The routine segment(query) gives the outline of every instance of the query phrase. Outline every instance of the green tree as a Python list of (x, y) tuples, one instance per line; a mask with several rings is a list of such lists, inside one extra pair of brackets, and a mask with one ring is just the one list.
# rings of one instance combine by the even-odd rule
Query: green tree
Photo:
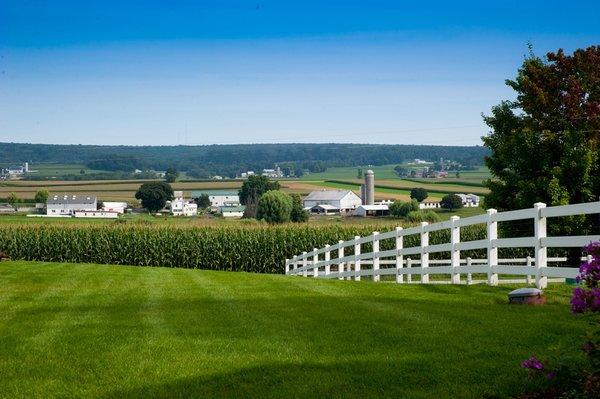
[(37, 203), (46, 203), (47, 200), (49, 196), (49, 191), (46, 189), (42, 189), (38, 190), (34, 198), (34, 201)]
[(211, 202), (209, 196), (206, 194), (201, 194), (196, 200), (196, 202), (198, 206), (199, 209), (205, 209), (211, 206)]
[(293, 204), (292, 198), (287, 194), (280, 191), (268, 191), (260, 197), (257, 207), (256, 218), (260, 220), (264, 220), (270, 223), (282, 223), (290, 221)]
[(12, 205), (17, 204), (15, 203), (19, 202), (19, 199), (16, 193), (12, 192), (8, 195), (7, 199), (8, 203)]
[(528, 208), (535, 202), (541, 201), (551, 205), (586, 202), (596, 200), (600, 194), (600, 47), (593, 46), (583, 50), (576, 50), (573, 55), (566, 55), (562, 50), (547, 54), (546, 61), (531, 54), (524, 62), (515, 79), (506, 82), (516, 93), (516, 101), (506, 101), (493, 108), (491, 115), (483, 118), (493, 131), (482, 139), (492, 153), (485, 161), (494, 178), (485, 182), (491, 192), (486, 198), (487, 206), (501, 210)]
[(309, 218), (309, 212), (303, 209), (303, 204), (300, 195), (296, 194), (291, 194), (292, 202), (292, 208), (290, 216), (290, 220), (293, 222), (307, 222)]
[(463, 207), (462, 199), (457, 195), (455, 194), (449, 194), (444, 196), (440, 202), (440, 206), (445, 209), (453, 210), (455, 209), (459, 209)]
[(171, 167), (169, 168), (168, 168), (165, 174), (165, 181), (168, 183), (172, 183), (176, 181), (179, 176), (179, 173), (175, 168)]
[(275, 181), (270, 181), (266, 176), (260, 176), (254, 175), (245, 180), (239, 192), (240, 202), (246, 206), (245, 217), (254, 217), (256, 214), (256, 207), (261, 196), (268, 191), (279, 190), (280, 188), (279, 182)]
[(390, 215), (396, 217), (405, 217), (411, 212), (419, 210), (419, 205), (416, 200), (412, 200), (408, 202), (396, 201), (389, 206)]
[(394, 169), (395, 173), (400, 177), (405, 177), (410, 175), (411, 173), (411, 169), (404, 167), (400, 165), (398, 165), (394, 167)]
[[(500, 211), (529, 208), (536, 202), (543, 202), (550, 206), (595, 201), (600, 196), (600, 46), (591, 46), (568, 55), (562, 50), (547, 54), (544, 60), (532, 54), (525, 59), (514, 80), (507, 80), (506, 84), (515, 91), (516, 100), (503, 102), (492, 108), (491, 115), (483, 117), (485, 122), (492, 131), (483, 138), (484, 145), (492, 151), (485, 161), (493, 177), (485, 183), (490, 191), (485, 200), (486, 206)], [(598, 227), (598, 218), (581, 216), (565, 218), (559, 223), (548, 224), (551, 235), (588, 234)], [(579, 256), (571, 253), (572, 258)]]
[(136, 193), (135, 198), (141, 201), (143, 207), (147, 209), (150, 212), (155, 212), (165, 207), (167, 201), (173, 199), (173, 190), (169, 183), (163, 182), (150, 182), (142, 184)]
[(304, 174), (304, 170), (301, 165), (296, 165), (294, 169), (294, 173), (295, 177), (299, 178), (303, 176)]
[(415, 200), (419, 202), (421, 202), (427, 198), (428, 196), (428, 192), (426, 189), (422, 188), (414, 188), (412, 189), (411, 190), (410, 197)]
[(363, 177), (363, 170), (360, 168), (358, 168), (357, 171), (357, 177), (358, 179), (362, 179)]

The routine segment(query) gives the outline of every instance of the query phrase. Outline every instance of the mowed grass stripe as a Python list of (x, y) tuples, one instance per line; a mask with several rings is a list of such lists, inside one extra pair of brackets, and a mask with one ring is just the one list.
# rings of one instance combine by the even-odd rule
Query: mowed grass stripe
[[(568, 312), (569, 287), (559, 286), (547, 289), (548, 305), (541, 307), (507, 306), (506, 293), (514, 287), (397, 285), (385, 283), (313, 280), (296, 277), (175, 269), (118, 266), (6, 262), (0, 264), (0, 281), (4, 294), (0, 303), (0, 315), (12, 310), (10, 319), (0, 318), (0, 397), (76, 396), (81, 397), (453, 397), (509, 396), (520, 393), (528, 383), (518, 363), (532, 353), (545, 353), (550, 346), (560, 345), (576, 354), (586, 323)], [(43, 328), (49, 340), (35, 339)]]

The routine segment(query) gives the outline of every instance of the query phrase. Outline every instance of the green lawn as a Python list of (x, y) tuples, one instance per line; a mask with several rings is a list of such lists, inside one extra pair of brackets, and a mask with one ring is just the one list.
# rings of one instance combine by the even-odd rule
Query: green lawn
[(340, 281), (318, 281), (296, 277), (177, 269), (22, 262), (2, 262), (0, 272), (0, 397), (317, 397), (454, 397), (458, 398), (503, 397), (520, 392), (528, 382), (518, 363), (532, 353), (545, 354), (549, 347), (561, 344), (576, 353), (586, 324), (568, 312), (569, 287), (561, 286), (547, 289), (548, 305), (541, 307), (507, 306), (506, 295), (511, 287), (417, 285)]

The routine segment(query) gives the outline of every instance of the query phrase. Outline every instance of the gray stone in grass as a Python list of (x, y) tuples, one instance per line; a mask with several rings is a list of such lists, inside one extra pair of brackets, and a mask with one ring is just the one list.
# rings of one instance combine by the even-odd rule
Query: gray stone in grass
[(540, 305), (544, 304), (547, 301), (542, 290), (535, 288), (519, 288), (508, 293), (509, 303), (514, 304)]

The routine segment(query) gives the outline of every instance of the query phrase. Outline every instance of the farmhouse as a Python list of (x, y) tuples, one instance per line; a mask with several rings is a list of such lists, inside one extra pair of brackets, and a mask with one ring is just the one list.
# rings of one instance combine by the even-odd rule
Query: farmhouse
[(353, 192), (349, 190), (321, 190), (311, 192), (303, 201), (303, 207), (314, 213), (346, 213), (352, 211), (362, 203), (361, 198)]
[(97, 199), (95, 196), (75, 195), (65, 195), (61, 196), (55, 195), (49, 198), (46, 203), (46, 215), (73, 215), (75, 211), (97, 211)]
[(176, 216), (193, 216), (197, 215), (197, 204), (192, 201), (188, 201), (183, 198), (183, 191), (174, 191), (174, 200), (172, 200), (170, 206), (172, 214)]
[(230, 190), (197, 190), (191, 192), (191, 196), (195, 201), (203, 195), (208, 195), (210, 203), (211, 208), (218, 208), (222, 206), (236, 206), (240, 205), (238, 191)]
[(479, 206), (480, 198), (479, 196), (472, 194), (455, 194), (459, 197), (460, 197), (464, 207), (477, 207)]

